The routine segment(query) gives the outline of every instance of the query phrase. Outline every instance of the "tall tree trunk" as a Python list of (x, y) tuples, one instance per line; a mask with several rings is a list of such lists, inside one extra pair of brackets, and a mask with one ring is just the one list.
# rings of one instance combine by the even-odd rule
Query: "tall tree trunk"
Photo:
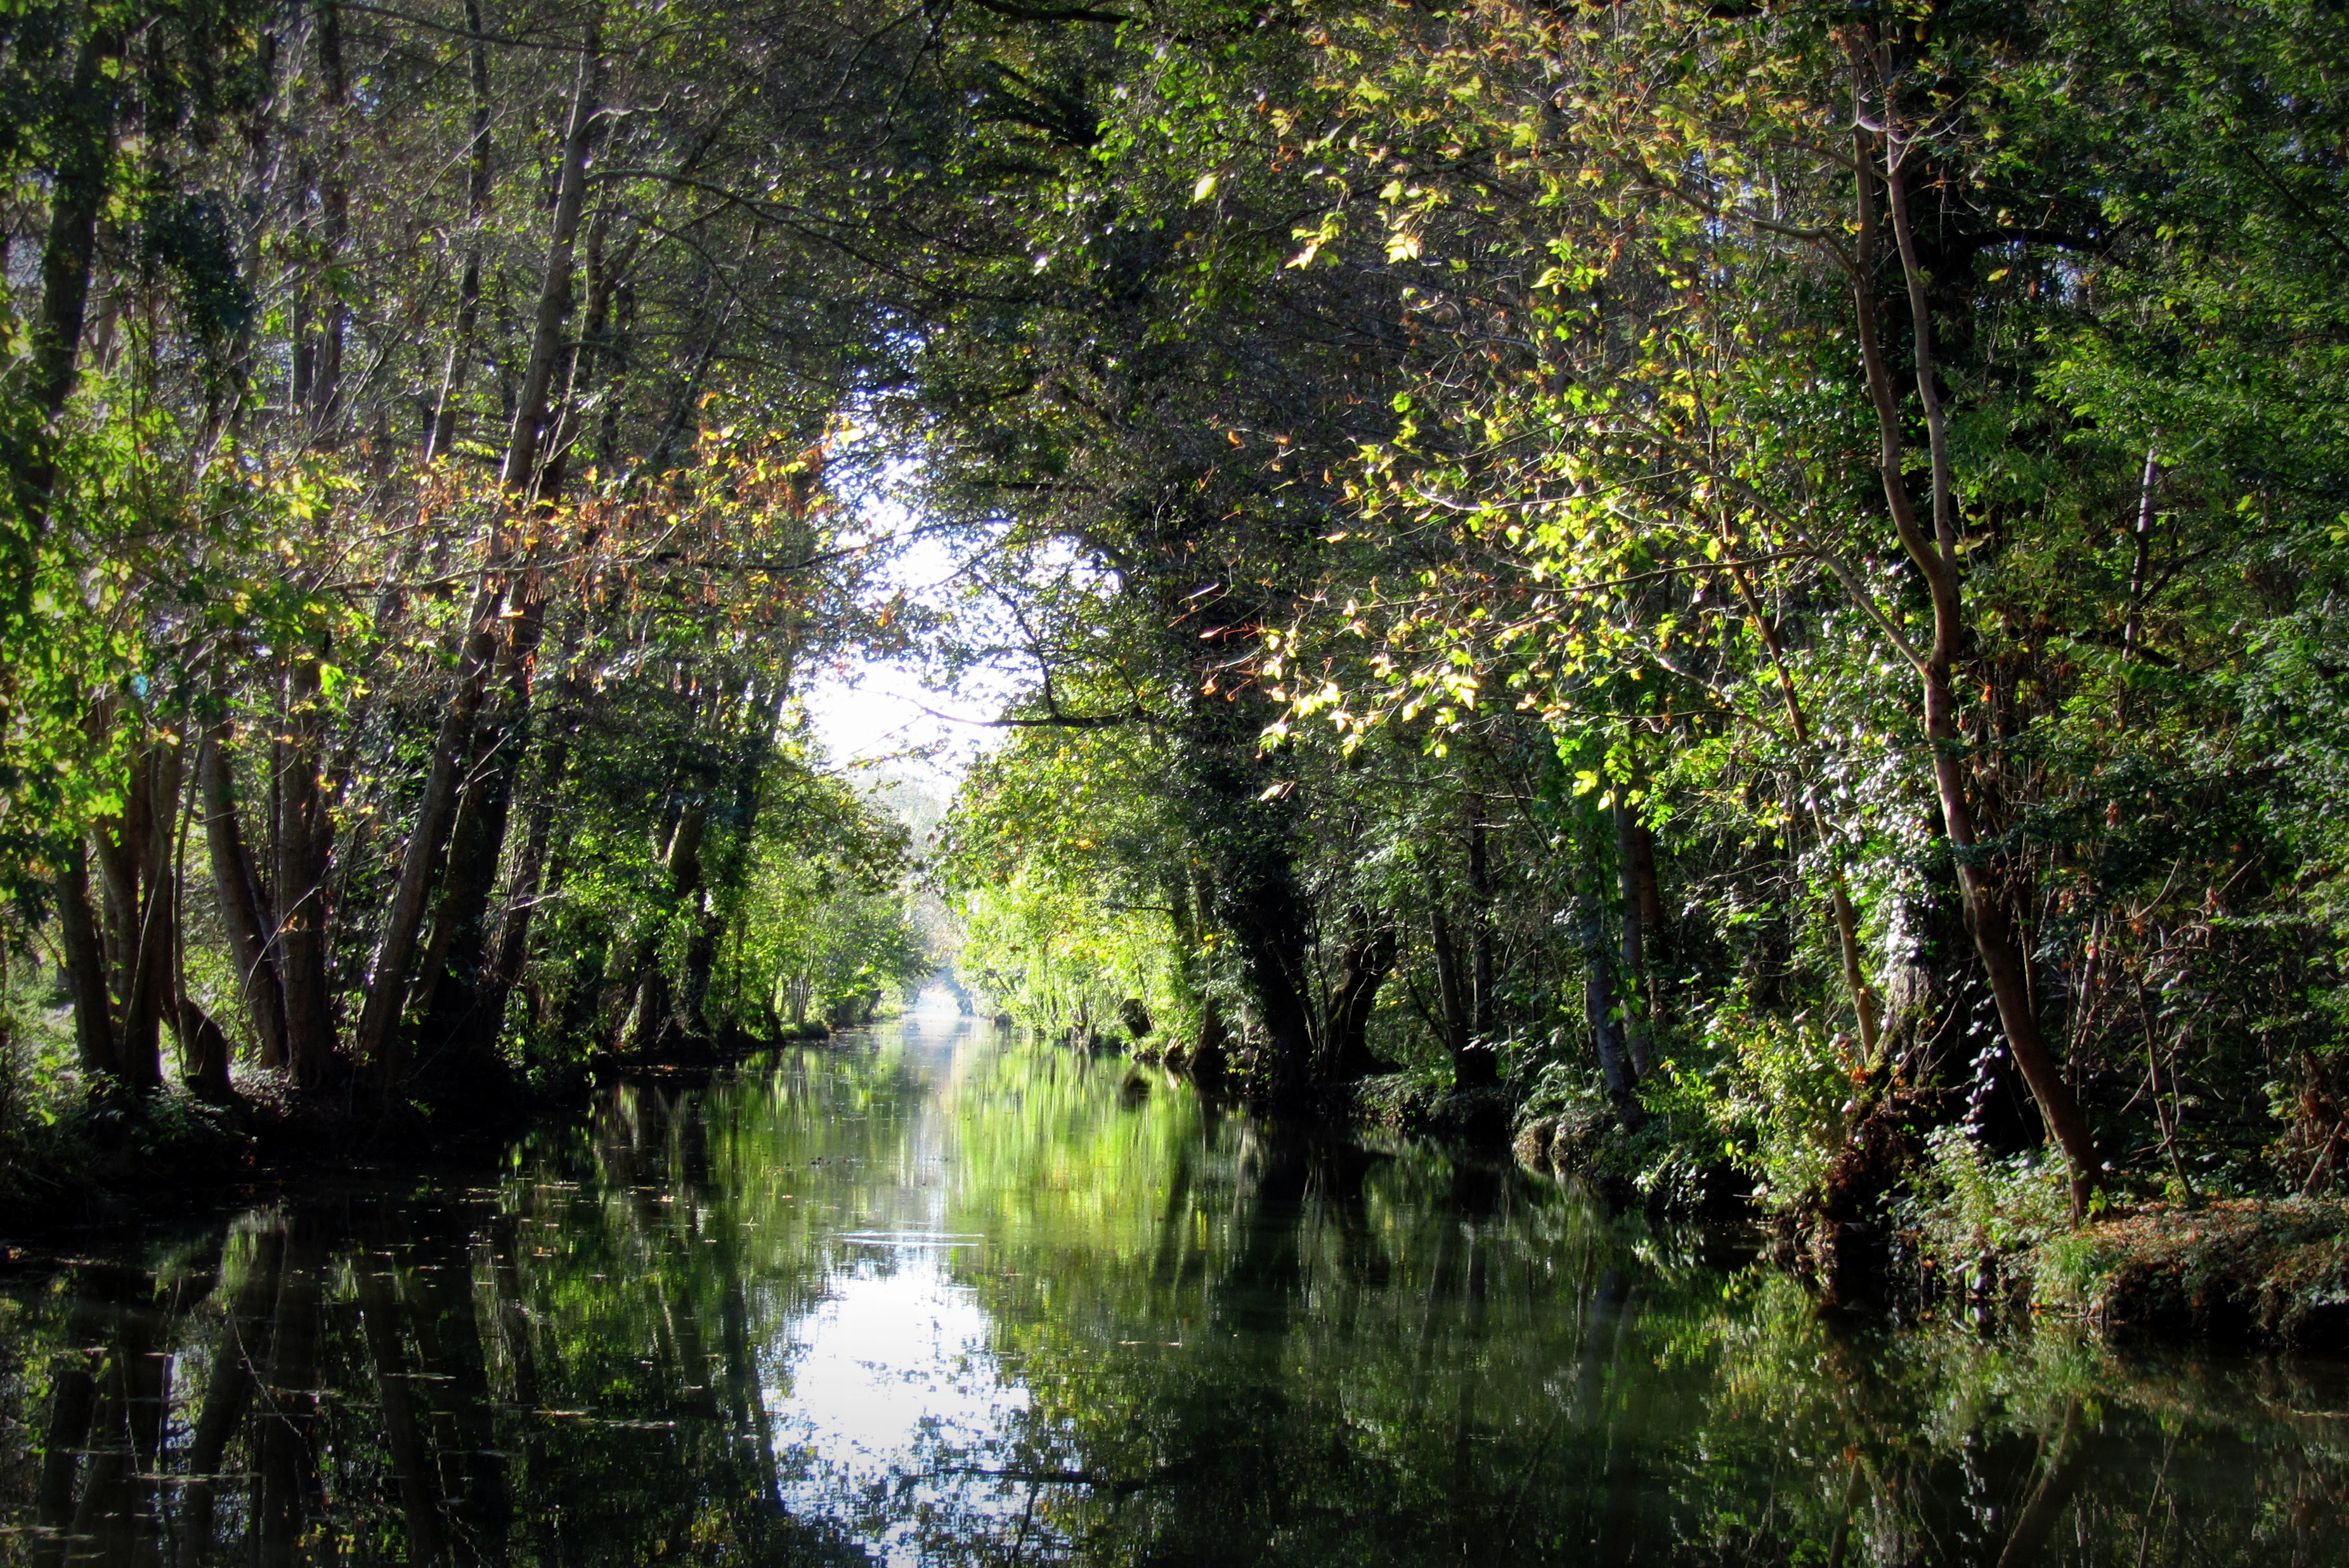
[(97, 915), (92, 906), (85, 841), (76, 833), (64, 849), (56, 886), (66, 977), (72, 998), (78, 1063), (84, 1075), (114, 1075), (119, 1069), (113, 1008), (108, 984), (106, 956)]
[(1625, 1046), (1620, 1029), (1615, 977), (1600, 900), (1588, 890), (1578, 891), (1575, 898), (1576, 934), (1585, 965), (1584, 1014), (1609, 1099), (1619, 1121), (1629, 1130), (1638, 1130), (1647, 1119), (1637, 1092), (1637, 1074)]
[(492, 1047), (511, 995), (523, 970), (537, 904), (552, 887), (548, 865), (559, 794), (567, 773), (570, 741), (564, 734), (548, 745), (540, 770), (540, 789), (525, 817), (525, 830), (503, 915), (483, 972), (474, 1006), (472, 1050), (481, 1051)]
[(504, 848), (514, 782), (527, 743), (531, 694), (528, 675), (546, 609), (543, 598), (512, 620), (497, 660), (494, 684), (501, 699), (488, 720), (452, 829), (434, 924), (419, 980), (428, 988), (423, 1038), (436, 1053), (462, 1048), (480, 1037), (493, 1044), (496, 1026), (478, 1030), (474, 1015), (483, 1002), (482, 974), (488, 963), (488, 914)]
[(404, 1037), (401, 1023), (421, 929), (471, 752), (475, 723), (496, 654), (500, 593), (485, 577), (471, 611), (455, 689), (436, 738), (423, 795), (401, 860), (400, 872), (384, 923), (354, 1045), (357, 1058), (374, 1076), (377, 1090), (387, 1103), (397, 1095), (404, 1068)]
[(588, 152), (598, 113), (593, 101), (601, 83), (600, 19), (590, 17), (586, 45), (579, 58), (559, 173), (556, 201), (528, 357), (525, 362), (502, 474), (507, 490), (528, 500), (538, 496), (548, 433), (550, 393), (562, 354), (563, 324), (570, 309), (574, 255), (585, 197)]
[(101, 823), (96, 841), (109, 891), (105, 904), (119, 927), (110, 944), (119, 956), (113, 990), (120, 999), (115, 1046), (117, 1070), (125, 1086), (141, 1093), (161, 1084), (160, 1036), (164, 1019), (177, 995), (174, 882), (171, 851), (181, 786), (181, 748), (169, 732), (150, 730), (134, 746), (124, 815), (110, 826)]
[[(642, 1054), (662, 1048), (673, 1041), (678, 1010), (667, 974), (649, 943), (640, 944), (636, 963), (640, 976), (626, 1038), (627, 1049)], [(668, 903), (674, 909), (698, 899), (702, 876), (701, 845), (707, 824), (706, 810), (698, 804), (685, 807), (673, 829), (662, 859), (669, 882)]]
[[(1880, 479), (1899, 542), (1932, 596), (1933, 631), (1930, 653), (1917, 659), (1936, 789), (1971, 934), (1992, 992), (2009, 1049), (2069, 1166), (2075, 1217), (2082, 1216), (2102, 1176), (2092, 1131), (2039, 1028), (2027, 965), (2006, 910), (2002, 862), (1981, 846), (1963, 769), (1952, 676), (1966, 640), (1957, 521), (1954, 466), (1938, 384), (1925, 276), (1909, 224), (1902, 159), (1908, 148), (1893, 130), (1870, 130), (1864, 111), (1854, 135), (1858, 236), (1853, 281), (1863, 366), (1878, 427)], [(1873, 278), (1879, 243), (1875, 187), (1882, 180), (1910, 308), (1917, 387), (1927, 421), (1932, 483), (1932, 533), (1927, 534), (1913, 512), (1904, 476), (1904, 441), (1899, 409), (1876, 320)], [(1855, 92), (1866, 110), (1868, 69), (1885, 84), (1889, 76), (1872, 49), (1855, 44)]]
[(458, 308), (432, 422), (428, 433), (424, 455), (427, 463), (448, 453), (455, 441), (460, 404), (470, 375), (478, 329), (482, 273), (481, 238), (490, 212), (492, 190), (490, 81), (487, 44), (480, 0), (466, 0), (465, 12), (471, 38), (470, 72), (473, 98), (468, 158), (468, 229), (460, 284)]
[[(1378, 1067), (1368, 1047), (1367, 1030), (1379, 993), (1394, 965), (1399, 944), (1397, 933), (1386, 923), (1366, 920), (1344, 950), (1338, 984), (1333, 989), (1324, 1022), (1319, 1077), (1325, 1082), (1343, 1082), (1362, 1077)], [(1486, 1050), (1477, 1053), (1489, 1067), (1492, 1053)]]
[(1624, 1040), (1635, 1072), (1644, 1079), (1652, 1067), (1650, 1023), (1654, 997), (1649, 958), (1650, 934), (1660, 926), (1661, 903), (1651, 844), (1646, 829), (1636, 810), (1618, 794), (1612, 811), (1617, 840), (1619, 880), (1621, 903), (1620, 986), (1628, 1003), (1624, 1014)]
[[(1431, 911), (1430, 926), (1436, 989), (1433, 1022), (1454, 1063), (1455, 1078), (1466, 1068), (1466, 1058), (1475, 1043), (1468, 981), (1464, 973), (1463, 956), (1454, 928), (1439, 903)], [(1434, 892), (1440, 901), (1444, 892), (1439, 877)]]
[(284, 997), (263, 912), (271, 906), (248, 848), (240, 820), (226, 720), (208, 727), (199, 748), (199, 789), (215, 895), (238, 981), (264, 1068), (284, 1068), (287, 1058)]
[[(44, 424), (29, 449), (13, 462), (20, 510), (36, 529), (47, 528), (57, 470), (58, 432), (53, 428), (76, 386), (96, 249), (97, 225), (108, 200), (120, 83), (112, 67), (123, 51), (123, 36), (117, 26), (101, 22), (80, 45), (56, 145), (57, 161), (41, 266), (42, 292), (32, 332), (30, 397)], [(17, 574), (13, 592), (21, 597), (30, 593), (31, 573)]]
[[(336, 0), (320, 0), (313, 36), (321, 78), (317, 91), (326, 125), (324, 167), (316, 181), (317, 251), (328, 269), (339, 264), (348, 242), (348, 194), (346, 181), (348, 150), (343, 127), (347, 98), (339, 5)], [(316, 333), (308, 363), (307, 409), (309, 445), (329, 451), (339, 444), (346, 400), (343, 368), (348, 318), (348, 306), (320, 269), (305, 283), (312, 300), (308, 315)]]
[(1495, 942), (1492, 909), (1494, 895), (1490, 872), (1484, 796), (1472, 793), (1469, 801), (1466, 885), (1472, 903), (1467, 921), (1471, 973), (1470, 1030), (1476, 1038), (1488, 1041), (1498, 1033), (1495, 964)]
[(318, 654), (298, 649), (282, 672), (281, 738), (273, 746), (274, 778), (277, 797), (274, 860), (271, 874), (278, 972), (283, 998), (288, 1068), (299, 1087), (311, 1089), (325, 1085), (336, 1059), (334, 1024), (326, 966), (326, 871), (332, 846), (332, 829), (323, 773), (324, 713)]

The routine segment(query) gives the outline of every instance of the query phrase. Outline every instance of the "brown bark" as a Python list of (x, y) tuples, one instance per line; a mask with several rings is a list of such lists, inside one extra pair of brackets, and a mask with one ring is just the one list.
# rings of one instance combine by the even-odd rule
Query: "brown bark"
[[(1908, 221), (1901, 142), (1894, 136), (1861, 129), (1854, 131), (1859, 234), (1853, 281), (1863, 366), (1878, 427), (1880, 478), (1899, 542), (1930, 593), (1934, 619), (1930, 650), (1918, 664), (1923, 696), (1923, 730), (1931, 750), (1935, 786), (1969, 928), (1993, 995), (2009, 1049), (2069, 1166), (2075, 1217), (2082, 1215), (2102, 1176), (2093, 1135), (2039, 1028), (2026, 962), (2007, 913), (2002, 863), (1981, 846), (1962, 761), (1952, 675), (1966, 641), (1953, 468), (1937, 380), (1926, 281)], [(1910, 307), (1917, 385), (1927, 422), (1931, 470), (1932, 531), (1927, 534), (1914, 513), (1903, 477), (1904, 439), (1899, 405), (1878, 327), (1872, 285), (1879, 242), (1875, 184), (1882, 180)], [(1874, 67), (1874, 56), (1856, 49), (1856, 66)], [(1855, 91), (1866, 98), (1864, 76)]]
[(231, 954), (264, 1068), (284, 1068), (287, 1057), (284, 997), (271, 948), (269, 930), (264, 913), (270, 904), (244, 837), (239, 814), (226, 721), (207, 728), (200, 748), (198, 761), (199, 790), (217, 905), (221, 913)]
[(1473, 1035), (1487, 1041), (1496, 1033), (1495, 932), (1492, 913), (1493, 901), (1483, 797), (1472, 796), (1469, 804), (1467, 872), (1466, 887), (1472, 902), (1468, 916), (1470, 959), (1470, 1023)]
[(378, 1091), (388, 1100), (397, 1094), (404, 1065), (403, 1014), (421, 931), (471, 751), (475, 723), (493, 662), (497, 642), (499, 591), (485, 582), (476, 596), (454, 691), (437, 736), (424, 790), (402, 859), (399, 876), (386, 917), (355, 1042), (357, 1058), (374, 1074)]
[(528, 358), (525, 362), (502, 479), (509, 490), (528, 498), (537, 495), (546, 450), (550, 394), (562, 347), (564, 320), (570, 308), (574, 255), (585, 201), (588, 150), (597, 115), (593, 100), (601, 81), (600, 28), (591, 22), (587, 45), (580, 57), (564, 145), (555, 206)]
[(485, 1000), (482, 985), (489, 958), (488, 914), (504, 848), (514, 782), (527, 738), (530, 700), (529, 673), (545, 609), (543, 599), (514, 618), (497, 658), (494, 684), (501, 698), (487, 721), (450, 837), (446, 866), (419, 979), (428, 999), (422, 1037), (436, 1053), (495, 1042), (495, 1020), (481, 1028), (475, 1015)]
[[(1393, 966), (1398, 950), (1398, 936), (1391, 926), (1366, 922), (1344, 948), (1339, 979), (1329, 1002), (1322, 1030), (1323, 1045), (1320, 1078), (1324, 1082), (1341, 1082), (1362, 1076), (1377, 1068), (1367, 1047), (1367, 1028), (1378, 994)], [(1490, 1051), (1474, 1053), (1490, 1063)]]
[(489, 945), (485, 923), (506, 835), (512, 792), (512, 762), (500, 753), (512, 750), (511, 741), (492, 744), (492, 754), (481, 758), (460, 801), (448, 847), (447, 863), (418, 981), (425, 1015), (419, 1037), (424, 1049), (438, 1051), (468, 1038)]
[(281, 738), (273, 745), (274, 779), (277, 799), (274, 864), (271, 873), (278, 971), (283, 995), (288, 1070), (301, 1088), (317, 1088), (326, 1082), (335, 1059), (335, 1032), (326, 972), (326, 870), (332, 846), (332, 828), (322, 770), (324, 718), (317, 654), (297, 652), (282, 675)]
[(554, 822), (556, 798), (567, 771), (569, 742), (566, 735), (549, 747), (542, 769), (542, 787), (526, 817), (526, 826), (504, 913), (482, 973), (475, 1002), (471, 1048), (479, 1050), (490, 1047), (506, 1010), (507, 999), (523, 974), (537, 903), (549, 890), (548, 860)]
[[(76, 384), (96, 251), (97, 226), (107, 200), (118, 113), (118, 82), (108, 67), (122, 53), (122, 35), (113, 26), (100, 26), (84, 40), (77, 55), (67, 114), (60, 118), (56, 167), (41, 265), (42, 293), (30, 335), (32, 355), (31, 399), (45, 423), (55, 424)], [(35, 528), (46, 528), (57, 474), (57, 440), (54, 429), (43, 429), (15, 465), (20, 508)], [(25, 574), (16, 592), (29, 592), (30, 573)]]
[[(624, 1038), (624, 1048), (639, 1053), (656, 1050), (670, 1041), (674, 1032), (676, 1008), (669, 980), (649, 943), (640, 944), (635, 959), (639, 976), (636, 997)], [(698, 897), (702, 870), (700, 848), (708, 820), (705, 810), (697, 804), (684, 809), (672, 830), (663, 858), (669, 881), (669, 901), (678, 906)]]
[(1637, 1130), (1647, 1119), (1637, 1092), (1638, 1076), (1621, 1035), (1612, 956), (1606, 937), (1599, 899), (1585, 892), (1576, 899), (1577, 934), (1585, 965), (1585, 1016), (1610, 1102), (1619, 1121), (1629, 1130)]
[(135, 746), (123, 816), (99, 824), (94, 841), (106, 882), (107, 944), (114, 968), (111, 988), (119, 1004), (115, 1018), (115, 1069), (125, 1086), (141, 1093), (161, 1084), (160, 1034), (167, 1010), (174, 1009), (178, 995), (175, 878), (171, 852), (181, 785), (181, 748), (171, 734), (152, 731)]
[(423, 454), (427, 462), (448, 454), (456, 438), (458, 409), (471, 367), (481, 293), (481, 234), (490, 212), (492, 194), (491, 87), (481, 0), (466, 0), (465, 14), (471, 34), (470, 71), (473, 97), (468, 160), (468, 233), (460, 283), (458, 310), (433, 418)]
[(1618, 849), (1618, 865), (1621, 908), (1619, 954), (1621, 965), (1620, 989), (1628, 1001), (1624, 1013), (1624, 1041), (1635, 1073), (1644, 1079), (1651, 1068), (1651, 1042), (1647, 1018), (1652, 996), (1648, 960), (1649, 934), (1660, 924), (1661, 904), (1651, 846), (1646, 828), (1633, 810), (1619, 794), (1612, 810)]
[[(1456, 1075), (1461, 1069), (1475, 1039), (1467, 978), (1464, 975), (1463, 953), (1454, 928), (1439, 903), (1430, 913), (1431, 948), (1435, 972), (1435, 1006), (1433, 1022), (1454, 1061)], [(1439, 879), (1436, 891), (1440, 900), (1443, 892)]]
[(342, 125), (347, 99), (338, 5), (326, 0), (317, 8), (314, 36), (321, 78), (318, 85), (320, 107), (325, 122), (323, 173), (315, 182), (318, 207), (316, 252), (326, 262), (305, 284), (310, 302), (307, 316), (315, 325), (315, 339), (308, 346), (306, 413), (310, 445), (330, 450), (339, 442), (345, 402), (343, 365), (349, 311), (338, 291), (326, 281), (324, 271), (339, 263), (348, 242), (348, 194), (344, 177), (349, 160)]
[(90, 894), (86, 846), (78, 834), (61, 854), (62, 863), (57, 881), (60, 935), (68, 989), (73, 999), (78, 1063), (84, 1074), (116, 1074), (119, 1066), (112, 1004), (109, 995), (103, 944)]

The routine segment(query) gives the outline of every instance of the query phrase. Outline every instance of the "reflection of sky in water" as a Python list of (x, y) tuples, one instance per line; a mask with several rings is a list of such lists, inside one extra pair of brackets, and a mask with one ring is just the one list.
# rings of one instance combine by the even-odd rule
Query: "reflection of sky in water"
[[(947, 1276), (952, 1248), (983, 1243), (983, 1238), (942, 1231), (944, 1193), (936, 1183), (948, 1125), (924, 1102), (913, 1137), (915, 1158), (865, 1189), (864, 1222), (830, 1238), (835, 1262), (823, 1303), (792, 1326), (769, 1364), (781, 1370), (785, 1386), (765, 1389), (782, 1506), (802, 1521), (826, 1520), (843, 1528), (883, 1563), (918, 1563), (937, 1538), (992, 1533), (1028, 1511), (1028, 1486), (999, 1478), (1007, 1429), (1030, 1405), (1028, 1391), (1009, 1377), (988, 1347), (989, 1320), (972, 1292)], [(948, 997), (924, 998), (945, 1016), (906, 1020), (907, 1044), (936, 1049), (965, 1027)]]
[(1006, 1519), (1019, 1512), (1024, 1500), (1004, 1482), (976, 1471), (999, 1468), (985, 1457), (1008, 1420), (1029, 1405), (1026, 1390), (1004, 1378), (987, 1346), (988, 1319), (969, 1292), (944, 1275), (944, 1245), (934, 1236), (857, 1237), (876, 1253), (833, 1277), (830, 1298), (797, 1326), (790, 1350), (790, 1388), (768, 1391), (784, 1507), (801, 1519), (827, 1518), (850, 1531), (884, 1562), (920, 1562), (921, 1522), (967, 1527), (979, 1518)]

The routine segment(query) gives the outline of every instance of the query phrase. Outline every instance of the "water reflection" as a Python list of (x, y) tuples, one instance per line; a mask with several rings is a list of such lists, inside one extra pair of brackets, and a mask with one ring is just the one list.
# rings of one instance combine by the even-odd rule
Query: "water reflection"
[(300, 1193), (167, 1243), (116, 1243), (0, 1287), (0, 1560), (35, 1563), (2106, 1563), (2348, 1562), (2349, 1382), (2340, 1363), (2118, 1354), (2053, 1330), (1990, 1343), (1952, 1330), (1877, 1336), (1823, 1325), (1785, 1281), (1710, 1266), (1695, 1235), (1649, 1232), (1507, 1169), (1266, 1129), (1116, 1060), (1082, 1057), (920, 1018), (832, 1050), (792, 1052), (707, 1085), (654, 1081), (616, 1088), (590, 1122), (517, 1148), (503, 1179), (473, 1186), (383, 1181)]

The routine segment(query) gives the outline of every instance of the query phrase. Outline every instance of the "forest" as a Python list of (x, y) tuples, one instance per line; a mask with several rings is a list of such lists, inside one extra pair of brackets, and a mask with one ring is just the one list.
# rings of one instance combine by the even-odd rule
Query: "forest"
[[(1634, 1209), (1754, 1214), (1834, 1294), (1900, 1262), (1969, 1270), (2109, 1215), (2334, 1197), (2349, 1144), (2349, 15), (2327, 0), (1545, 4), (1543, 0), (21, 0), (0, 13), (1, 373), (0, 820), (7, 1202), (38, 1206), (92, 1171), (248, 1158), (253, 1140), (423, 1150), (558, 1103), (608, 1063), (706, 1060), (856, 1023), (945, 968), (979, 1010), (1078, 1047), (1122, 1047), (1256, 1110), (1504, 1144)], [(1012, 673), (988, 748), (934, 825), (826, 752), (802, 706), (810, 681), (858, 660), (910, 663), (950, 708), (972, 671)], [(947, 588), (911, 594), (892, 565), (918, 544), (953, 554)]]

